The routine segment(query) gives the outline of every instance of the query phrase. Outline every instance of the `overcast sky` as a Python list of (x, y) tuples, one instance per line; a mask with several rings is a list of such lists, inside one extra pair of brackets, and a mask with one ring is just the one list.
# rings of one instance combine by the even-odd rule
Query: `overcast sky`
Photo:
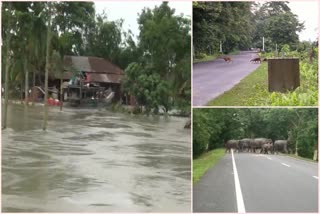
[[(134, 2), (128, 1), (112, 1), (106, 2), (100, 1), (95, 3), (97, 13), (101, 13), (105, 9), (109, 20), (113, 20), (124, 19), (124, 23), (123, 28), (126, 32), (129, 28), (133, 33), (136, 37), (139, 34), (138, 25), (137, 23), (138, 13), (140, 13), (144, 7), (153, 8), (161, 4), (161, 1), (138, 1)], [(309, 1), (292, 1), (288, 4), (294, 14), (298, 15), (299, 20), (305, 22), (305, 29), (299, 34), (300, 40), (309, 40), (313, 41), (317, 38), (318, 20), (318, 12), (319, 8), (317, 0)], [(192, 11), (192, 1), (176, 1), (174, 2), (170, 1), (168, 5), (176, 10), (176, 14), (180, 14), (182, 13), (186, 16), (191, 17)]]
[[(129, 28), (135, 36), (138, 36), (139, 32), (137, 20), (138, 16), (138, 12), (140, 14), (143, 8), (147, 7), (152, 9), (156, 6), (159, 6), (163, 1), (132, 1), (134, 2), (126, 1), (121, 1), (101, 2), (96, 1), (98, 2), (94, 2), (96, 7), (96, 13), (102, 13), (104, 9), (110, 21), (114, 21), (112, 20), (117, 20), (122, 18), (124, 21), (123, 28), (126, 32)], [(192, 1), (185, 2), (187, 1), (181, 1), (179, 2), (169, 2), (169, 6), (175, 9), (175, 14), (177, 15), (184, 14), (184, 16), (191, 17), (192, 11)]]
[(316, 40), (318, 31), (319, 9), (318, 1), (292, 1), (288, 4), (294, 14), (298, 15), (299, 21), (304, 21), (305, 23), (305, 30), (302, 31), (299, 35), (300, 40), (310, 40), (312, 41)]

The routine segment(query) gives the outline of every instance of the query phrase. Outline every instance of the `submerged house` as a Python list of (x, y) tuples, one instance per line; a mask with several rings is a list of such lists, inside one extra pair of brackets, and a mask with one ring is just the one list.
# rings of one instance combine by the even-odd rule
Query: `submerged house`
[(72, 102), (78, 104), (90, 102), (94, 100), (99, 101), (107, 98), (111, 92), (112, 94), (113, 92), (112, 101), (117, 103), (121, 98), (121, 81), (124, 75), (124, 71), (117, 66), (112, 63), (108, 60), (101, 58), (96, 57), (74, 56), (64, 56), (64, 67), (65, 71), (63, 77), (64, 81), (63, 98), (64, 102)]

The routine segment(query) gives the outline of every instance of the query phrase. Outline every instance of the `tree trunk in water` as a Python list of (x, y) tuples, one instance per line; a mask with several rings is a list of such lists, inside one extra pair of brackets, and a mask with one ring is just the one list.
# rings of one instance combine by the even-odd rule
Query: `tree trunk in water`
[[(9, 92), (8, 94), (9, 84), (9, 76), (10, 58), (10, 42), (11, 38), (10, 29), (10, 18), (8, 18), (8, 30), (9, 28), (8, 34), (6, 40), (7, 48), (6, 53), (6, 57), (5, 74), (5, 89), (4, 93), (5, 97), (4, 112), (3, 118), (2, 129), (5, 129), (7, 126), (7, 116), (8, 102), (8, 98)], [(11, 5), (13, 3), (8, 2), (9, 6), (9, 12), (11, 12)]]
[(23, 89), (22, 91), (23, 85), (23, 80), (21, 80), (20, 93), (20, 101), (22, 105), (23, 103)]
[(45, 77), (45, 88), (44, 107), (44, 115), (43, 126), (43, 130), (46, 130), (47, 126), (48, 112), (48, 77), (49, 69), (50, 65), (49, 64), (50, 44), (51, 18), (51, 4), (52, 3), (48, 2), (48, 8), (49, 12), (48, 21), (47, 35), (46, 48), (46, 58)]
[(28, 97), (29, 92), (28, 94), (29, 86), (29, 73), (27, 67), (27, 61), (26, 58), (24, 63), (25, 77), (25, 106), (29, 105), (28, 104), (28, 100), (29, 96)]
[(33, 90), (35, 90), (35, 83), (36, 77), (35, 70), (33, 73), (33, 85), (32, 92), (31, 91), (32, 95), (32, 106), (36, 105), (35, 104), (35, 91), (34, 92)]
[(61, 76), (60, 83), (60, 111), (62, 111), (63, 101), (63, 90), (62, 92), (63, 88), (63, 79)]

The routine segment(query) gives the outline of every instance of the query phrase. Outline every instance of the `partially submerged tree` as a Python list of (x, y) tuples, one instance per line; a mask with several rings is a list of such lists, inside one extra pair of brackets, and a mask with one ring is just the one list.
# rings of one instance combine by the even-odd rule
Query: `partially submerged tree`
[[(9, 16), (12, 16), (12, 3), (9, 2), (8, 4), (8, 8), (3, 7), (3, 9), (6, 13), (4, 14), (8, 14), (5, 16), (7, 20), (7, 28), (1, 33), (3, 33), (3, 38), (6, 38), (6, 49), (5, 56), (6, 60), (5, 65), (5, 87), (4, 91), (5, 95), (4, 114), (3, 117), (2, 128), (5, 129), (7, 125), (7, 112), (8, 106), (9, 86), (9, 72), (11, 60), (9, 59), (11, 58), (10, 53), (11, 33), (11, 17)], [(6, 29), (6, 32), (3, 32), (5, 31)]]
[(48, 6), (48, 20), (47, 33), (46, 52), (46, 61), (45, 80), (45, 88), (44, 107), (44, 111), (43, 126), (43, 130), (46, 130), (47, 126), (48, 112), (48, 78), (50, 66), (50, 48), (51, 30), (51, 13), (52, 7), (51, 9), (51, 4), (49, 1)]
[(175, 107), (185, 108), (184, 110), (189, 111), (186, 106), (190, 106), (190, 94), (191, 84), (190, 77), (191, 73), (190, 64), (190, 19), (174, 15), (175, 11), (169, 7), (167, 3), (163, 2), (159, 7), (156, 7), (152, 10), (147, 8), (143, 10), (138, 19), (139, 26), (140, 30), (138, 48), (140, 55), (133, 64), (129, 65), (126, 70), (126, 77), (123, 82), (125, 90), (129, 92), (138, 99), (139, 104), (145, 107), (147, 112), (153, 109), (157, 112), (159, 107), (163, 107), (164, 113)]

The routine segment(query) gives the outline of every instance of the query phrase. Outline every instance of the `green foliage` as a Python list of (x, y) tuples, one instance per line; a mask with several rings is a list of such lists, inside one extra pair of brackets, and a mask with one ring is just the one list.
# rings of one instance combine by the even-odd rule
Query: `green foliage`
[[(109, 21), (106, 14), (96, 15), (93, 2), (51, 2), (51, 9), (53, 14), (51, 31), (49, 56), (51, 65), (50, 77), (57, 76), (61, 77), (63, 69), (62, 65), (64, 55), (96, 56), (110, 60), (128, 72), (124, 88), (128, 92), (137, 97), (140, 105), (145, 107), (148, 112), (153, 108), (156, 113), (161, 106), (166, 112), (174, 107), (190, 113), (191, 85), (190, 48), (190, 19), (174, 15), (175, 11), (165, 2), (153, 9), (145, 8), (138, 17), (138, 22), (140, 30), (139, 41), (134, 42), (132, 31), (124, 32), (122, 28), (123, 20)], [(12, 2), (13, 10), (8, 10), (8, 3), (4, 2), (2, 9), (2, 16), (4, 23), (2, 30), (2, 35), (5, 39), (9, 33), (12, 38), (10, 44), (10, 50), (11, 56), (6, 56), (13, 59), (9, 73), (12, 89), (17, 87), (21, 90), (24, 79), (29, 80), (26, 70), (37, 74), (37, 85), (43, 85), (43, 79), (45, 67), (46, 45), (47, 37), (48, 9), (49, 2)], [(3, 68), (6, 63), (5, 56), (2, 56)], [(7, 26), (8, 19), (12, 20), (12, 26)], [(9, 45), (4, 43), (3, 50)], [(25, 85), (29, 85), (27, 80)]]
[(191, 86), (190, 47), (190, 20), (181, 16), (174, 16), (175, 11), (169, 7), (167, 2), (163, 2), (159, 7), (156, 7), (152, 10), (148, 8), (144, 9), (138, 18), (138, 22), (140, 30), (139, 39), (139, 47), (133, 49), (138, 55), (134, 63), (129, 64), (126, 70), (127, 77), (123, 81), (125, 91), (135, 96), (140, 106), (144, 106), (146, 111), (150, 112), (152, 108), (156, 114), (160, 105), (166, 112), (173, 107), (181, 109), (184, 111), (190, 111)]
[(149, 113), (153, 108), (156, 114), (160, 105), (163, 105), (166, 112), (170, 107), (170, 103), (167, 95), (169, 92), (168, 88), (168, 83), (161, 79), (159, 74), (153, 72), (152, 67), (145, 67), (141, 64), (135, 63), (131, 63), (125, 71), (127, 73), (123, 82), (123, 89), (128, 92), (135, 97), (137, 102), (139, 106), (144, 106), (147, 113)]
[(210, 135), (210, 133), (208, 127), (208, 120), (207, 120), (205, 112), (204, 112), (199, 109), (193, 109), (193, 157), (195, 158), (204, 153), (207, 151)]
[(196, 158), (210, 150), (221, 147), (223, 147), (225, 142), (230, 139), (255, 138), (261, 137), (270, 138), (274, 140), (286, 139), (290, 138), (290, 149), (293, 153), (295, 150), (295, 145), (297, 145), (298, 151), (298, 155), (308, 158), (313, 158), (313, 152), (317, 145), (318, 133), (317, 127), (318, 121), (318, 114), (316, 108), (306, 109), (288, 109), (284, 108), (276, 109), (272, 108), (268, 109), (254, 109), (193, 109), (193, 157)]
[[(283, 51), (286, 57), (297, 57), (301, 60), (299, 61), (300, 69), (300, 86), (293, 91), (289, 91), (285, 93), (275, 92), (270, 93), (268, 90), (267, 81), (267, 63), (262, 63), (257, 70), (249, 75), (233, 88), (209, 103), (209, 105), (221, 105), (250, 106), (316, 106), (318, 102), (318, 49), (310, 46), (309, 50), (298, 52), (297, 50), (291, 51), (288, 45), (283, 45)], [(260, 55), (263, 58), (271, 58), (277, 56), (274, 52), (268, 52)], [(314, 52), (314, 57), (310, 63), (310, 51), (312, 48)]]
[(251, 34), (253, 31), (253, 27), (250, 20), (251, 20), (252, 13), (250, 12), (251, 2), (193, 2), (193, 40), (195, 54), (196, 58), (203, 53), (211, 55), (219, 51), (220, 40), (223, 44), (223, 52), (228, 53), (237, 49), (244, 49), (249, 48), (252, 38)]
[(282, 49), (286, 54), (286, 56), (296, 57), (300, 57), (300, 78), (301, 84), (295, 91), (284, 93), (275, 92), (271, 93), (265, 101), (264, 105), (281, 106), (313, 106), (317, 105), (318, 101), (318, 62), (316, 59), (310, 64), (308, 57), (308, 53), (306, 52), (289, 51), (290, 47), (288, 45), (284, 45)]
[(284, 44), (287, 44), (295, 49), (299, 41), (298, 34), (304, 27), (304, 23), (299, 22), (298, 17), (292, 13), (288, 6), (288, 2), (266, 2), (262, 5), (254, 2), (193, 2), (193, 40), (195, 58), (201, 57), (203, 53), (211, 55), (219, 52), (220, 40), (225, 54), (229, 53), (233, 50), (246, 50), (251, 47), (262, 48), (262, 37), (265, 37), (265, 50), (270, 51), (275, 50), (276, 43), (280, 49)]
[(97, 15), (97, 20), (94, 24), (93, 28), (89, 34), (88, 37), (89, 42), (87, 50), (90, 55), (104, 58), (108, 59), (117, 64), (122, 64), (119, 61), (121, 50), (120, 45), (122, 41), (122, 20), (114, 21), (107, 21), (107, 17), (104, 13), (103, 15)]
[(255, 47), (262, 48), (262, 37), (265, 37), (265, 46), (267, 51), (275, 50), (277, 44), (279, 50), (283, 45), (287, 44), (290, 46), (295, 48), (299, 42), (299, 38), (297, 33), (304, 29), (304, 24), (299, 22), (297, 15), (293, 14), (290, 9), (288, 5), (289, 2), (267, 2), (262, 5), (258, 5), (253, 13), (253, 24), (256, 30), (254, 32), (253, 39), (253, 43)]

